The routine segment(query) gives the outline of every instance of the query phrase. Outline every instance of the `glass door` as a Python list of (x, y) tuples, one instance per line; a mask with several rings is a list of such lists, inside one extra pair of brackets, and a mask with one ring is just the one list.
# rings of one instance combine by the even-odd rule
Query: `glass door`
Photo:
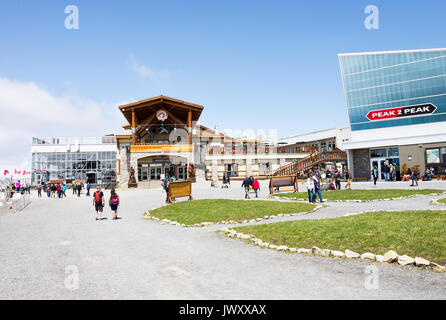
[(161, 175), (162, 165), (160, 164), (151, 164), (150, 167), (150, 180), (160, 180)]

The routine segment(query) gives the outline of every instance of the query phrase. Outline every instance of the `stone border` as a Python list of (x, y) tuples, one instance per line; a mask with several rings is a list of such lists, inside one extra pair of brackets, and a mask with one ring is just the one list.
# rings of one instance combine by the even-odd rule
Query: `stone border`
[(440, 199), (433, 199), (431, 202), (431, 204), (442, 206), (446, 206), (446, 203), (441, 203), (437, 201), (440, 200), (444, 199), (446, 198), (442, 198)]
[(149, 210), (144, 213), (144, 219), (151, 220), (165, 224), (174, 225), (184, 227), (204, 227), (212, 225), (221, 224), (242, 224), (260, 222), (281, 217), (299, 216), (300, 215), (313, 213), (323, 207), (323, 206), (319, 204), (313, 209), (307, 212), (303, 212), (288, 214), (280, 214), (268, 216), (266, 215), (262, 218), (258, 218), (247, 220), (240, 221), (232, 220), (227, 221), (223, 220), (215, 222), (202, 222), (194, 224), (188, 225), (167, 219), (161, 219), (151, 214)]
[(413, 258), (406, 255), (398, 255), (395, 251), (391, 250), (387, 251), (384, 255), (378, 255), (368, 252), (360, 254), (348, 249), (344, 251), (340, 251), (328, 249), (321, 249), (315, 246), (310, 249), (304, 248), (293, 248), (283, 245), (280, 246), (271, 244), (255, 237), (254, 235), (237, 232), (233, 229), (224, 228), (217, 231), (224, 233), (228, 238), (237, 238), (243, 240), (249, 241), (253, 244), (262, 248), (291, 253), (299, 253), (308, 254), (326, 257), (332, 257), (352, 259), (356, 259), (374, 261), (382, 263), (391, 263), (396, 262), (402, 266), (407, 266), (414, 265), (418, 267), (429, 267), (438, 272), (446, 272), (446, 266), (442, 266), (436, 263), (432, 262), (420, 257)]
[[(441, 193), (421, 194), (419, 194), (411, 195), (392, 198), (384, 198), (369, 200), (357, 200), (353, 199), (343, 200), (326, 200), (322, 203), (331, 202), (350, 202), (363, 203), (379, 201), (384, 201), (399, 200), (417, 197), (422, 196), (438, 196), (446, 194), (446, 192)], [(275, 196), (270, 196), (270, 198), (275, 199), (284, 199), (298, 201), (306, 201), (309, 199), (303, 198), (291, 198)], [(369, 190), (367, 189), (359, 189), (362, 190)]]

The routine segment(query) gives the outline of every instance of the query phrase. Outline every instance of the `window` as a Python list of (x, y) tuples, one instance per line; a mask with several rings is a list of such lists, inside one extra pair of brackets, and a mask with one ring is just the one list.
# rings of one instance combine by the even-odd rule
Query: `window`
[(385, 157), (387, 156), (386, 149), (372, 149), (370, 152), (371, 159), (372, 158), (380, 158)]

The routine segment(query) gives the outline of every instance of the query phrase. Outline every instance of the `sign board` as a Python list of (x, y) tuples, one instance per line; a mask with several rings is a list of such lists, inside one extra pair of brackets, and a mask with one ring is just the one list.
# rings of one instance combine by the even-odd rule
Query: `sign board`
[(168, 194), (168, 198), (167, 203), (172, 203), (173, 202), (175, 198), (184, 197), (188, 196), (189, 200), (193, 200), (191, 189), (192, 189), (192, 183), (190, 180), (171, 182), (169, 182)]
[(376, 110), (372, 110), (367, 113), (366, 118), (371, 121), (382, 120), (387, 120), (397, 118), (406, 117), (423, 116), (427, 115), (432, 114), (437, 110), (436, 106), (430, 103), (425, 104), (417, 105), (410, 106), (382, 109)]
[[(297, 176), (274, 176), (270, 178), (269, 187), (270, 191), (270, 195), (278, 192), (291, 192), (289, 191), (298, 192)], [(275, 190), (276, 188), (278, 189), (281, 187), (293, 187), (293, 189), (291, 190)]]

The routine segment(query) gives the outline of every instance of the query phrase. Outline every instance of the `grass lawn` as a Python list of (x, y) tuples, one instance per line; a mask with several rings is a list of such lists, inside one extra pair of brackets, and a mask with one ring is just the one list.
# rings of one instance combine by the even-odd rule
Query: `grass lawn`
[(391, 249), (401, 255), (406, 254), (412, 257), (419, 256), (441, 264), (446, 264), (446, 211), (431, 211), (375, 212), (331, 219), (294, 221), (234, 228), (238, 231), (254, 235), (258, 238), (276, 245), (285, 245), (296, 248), (310, 248), (315, 245), (322, 249), (341, 250), (349, 249), (359, 253), (371, 252), (377, 254), (382, 254)]
[(437, 202), (442, 204), (446, 204), (446, 198), (442, 198), (442, 199), (437, 200)]
[(312, 204), (271, 201), (245, 200), (211, 199), (186, 201), (160, 207), (149, 212), (160, 219), (168, 219), (189, 225), (202, 222), (218, 222), (222, 220), (228, 221), (229, 220), (241, 221), (256, 218), (262, 218), (266, 215), (289, 214), (293, 213), (308, 212), (316, 207)]
[[(322, 196), (324, 200), (369, 200), (386, 199), (395, 198), (403, 196), (409, 196), (418, 194), (425, 195), (445, 192), (445, 190), (437, 189), (370, 189), (366, 190), (362, 189), (357, 189), (355, 190), (346, 190), (326, 191), (322, 191)], [(293, 199), (308, 199), (308, 192), (298, 192), (296, 193), (285, 193), (274, 195), (275, 196)], [(317, 196), (317, 200), (319, 199)]]

